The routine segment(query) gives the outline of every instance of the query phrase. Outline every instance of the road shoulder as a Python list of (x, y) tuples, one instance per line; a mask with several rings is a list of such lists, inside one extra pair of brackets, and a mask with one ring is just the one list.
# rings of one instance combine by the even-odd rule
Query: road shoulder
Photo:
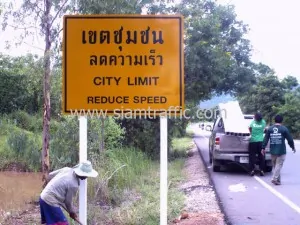
[(185, 163), (184, 172), (187, 178), (179, 187), (181, 191), (185, 193), (185, 207), (181, 216), (177, 219), (173, 221), (173, 224), (188, 225), (199, 225), (203, 224), (208, 225), (227, 225), (226, 220), (223, 211), (222, 211), (214, 188), (209, 177), (207, 169), (199, 152), (196, 146), (190, 150), (189, 155)]

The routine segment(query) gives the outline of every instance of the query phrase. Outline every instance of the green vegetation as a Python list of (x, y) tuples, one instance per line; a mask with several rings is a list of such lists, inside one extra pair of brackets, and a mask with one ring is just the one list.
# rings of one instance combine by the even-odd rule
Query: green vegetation
[[(146, 153), (136, 148), (124, 147), (118, 143), (122, 142), (124, 132), (112, 118), (108, 118), (105, 122), (105, 129), (106, 135), (109, 135), (110, 141), (106, 140), (107, 145), (105, 151), (99, 151), (99, 142), (94, 143), (94, 140), (98, 138), (100, 128), (98, 120), (89, 120), (89, 139), (88, 144), (89, 154), (88, 158), (92, 161), (95, 167), (99, 172), (99, 176), (95, 179), (90, 179), (88, 189), (89, 206), (88, 211), (88, 217), (89, 223), (100, 220), (117, 224), (159, 224), (159, 161), (153, 159)], [(10, 168), (9, 166), (17, 162), (17, 168), (33, 171), (40, 171), (41, 135), (40, 129), (30, 126), (26, 123), (17, 122), (22, 118), (27, 118), (21, 121), (36, 121), (35, 116), (32, 116), (23, 111), (18, 112), (1, 118), (0, 141), (0, 150), (1, 154), (0, 169)], [(52, 121), (51, 164), (53, 169), (59, 168), (63, 166), (74, 165), (74, 161), (78, 160), (78, 120), (71, 117), (66, 117), (59, 121)], [(178, 183), (184, 180), (183, 168), (188, 149), (192, 146), (192, 138), (188, 136), (180, 138), (173, 138), (171, 144), (169, 153), (170, 157), (168, 173), (169, 194), (168, 199), (169, 208), (168, 215), (169, 219), (173, 219), (179, 214), (183, 207), (184, 201), (184, 197), (183, 193), (178, 191)]]
[[(135, 149), (116, 149), (106, 153), (98, 159), (92, 159), (97, 163), (97, 167), (100, 172), (100, 176), (95, 180), (90, 180), (89, 191), (89, 223), (99, 220), (110, 222), (114, 224), (151, 224), (155, 225), (159, 223), (159, 163), (151, 160), (143, 153)], [(178, 183), (184, 179), (182, 172), (184, 162), (184, 158), (173, 160), (169, 164), (168, 175), (169, 189), (169, 194), (168, 198), (169, 210), (168, 217), (172, 219), (177, 216), (183, 208), (184, 198), (183, 193), (177, 190)], [(111, 210), (104, 210), (108, 206)], [(96, 210), (102, 206), (102, 210)], [(97, 201), (100, 206), (95, 204)]]
[(270, 124), (275, 123), (273, 119), (275, 115), (279, 113), (283, 115), (284, 119), (283, 123), (288, 127), (294, 138), (300, 138), (300, 107), (300, 87), (298, 82), (296, 78), (292, 76), (288, 76), (280, 81), (276, 75), (275, 77), (275, 72), (265, 65), (259, 64), (257, 67), (256, 72), (258, 77), (255, 81), (252, 87), (248, 88), (245, 92), (238, 95), (238, 99), (241, 104), (244, 113), (248, 114), (252, 113), (253, 114), (257, 111), (261, 112), (268, 123)]

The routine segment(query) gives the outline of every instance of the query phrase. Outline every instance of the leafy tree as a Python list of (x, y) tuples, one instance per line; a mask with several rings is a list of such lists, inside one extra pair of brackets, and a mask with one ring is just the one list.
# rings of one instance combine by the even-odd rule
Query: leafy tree
[(283, 105), (276, 108), (276, 113), (281, 114), (284, 118), (284, 119), (283, 123), (288, 127), (290, 131), (296, 138), (300, 138), (300, 89), (299, 87), (293, 91), (290, 91), (285, 94), (285, 102)]
[(257, 95), (257, 87), (259, 82), (261, 78), (271, 75), (275, 75), (275, 71), (268, 66), (262, 63), (257, 63), (259, 64), (253, 64), (253, 68), (255, 76), (255, 81), (254, 79), (253, 85), (250, 85), (244, 89), (244, 91), (237, 94), (237, 96), (236, 96), (240, 103), (241, 108), (244, 113), (255, 113), (259, 108), (257, 100), (256, 101)]
[(76, 7), (78, 12), (82, 13), (82, 12), (90, 14), (127, 14), (134, 13), (141, 14), (143, 8), (154, 3), (156, 1), (154, 0), (129, 0), (131, 1), (125, 0), (116, 0), (104, 1), (84, 0), (78, 0), (77, 3), (77, 7)]
[[(298, 92), (293, 89), (298, 86), (298, 82), (296, 78), (292, 76), (286, 76), (281, 82), (275, 74), (273, 70), (270, 70), (270, 68), (260, 63), (257, 68), (256, 73), (257, 78), (256, 80), (256, 84), (250, 87), (243, 93), (239, 94), (238, 99), (240, 102), (244, 113), (254, 113), (257, 111), (261, 111), (268, 122), (272, 123), (274, 121), (272, 119), (275, 114), (279, 112), (285, 112), (283, 113), (288, 116), (287, 121), (294, 120), (296, 112), (294, 106), (297, 106), (297, 102)], [(290, 113), (286, 113), (290, 110)]]
[(290, 75), (286, 77), (282, 80), (282, 83), (285, 89), (290, 90), (291, 90), (299, 85), (297, 78)]
[(251, 49), (248, 40), (243, 37), (247, 31), (247, 27), (242, 22), (237, 20), (233, 7), (220, 5), (214, 2), (207, 0), (197, 1), (199, 0), (184, 0), (179, 4), (174, 6), (172, 10), (183, 15), (185, 19), (185, 94), (186, 100), (195, 102), (210, 98), (213, 92), (217, 93), (228, 92), (234, 94), (241, 91), (254, 81), (254, 75), (252, 69), (252, 64), (249, 58)]
[(9, 113), (15, 110), (25, 110), (29, 113), (33, 113), (37, 112), (42, 105), (42, 100), (40, 96), (42, 95), (42, 60), (36, 56), (29, 54), (25, 56), (15, 57), (8, 56), (0, 54), (0, 67), (1, 87), (0, 93), (1, 101), (0, 99), (1, 108), (0, 113)]
[(17, 29), (25, 30), (22, 36), (23, 38), (29, 35), (32, 35), (37, 27), (36, 23), (39, 22), (39, 30), (44, 39), (45, 43), (43, 62), (43, 72), (44, 74), (43, 81), (43, 139), (42, 163), (43, 179), (44, 181), (48, 175), (50, 164), (49, 160), (50, 126), (50, 115), (51, 111), (50, 102), (50, 85), (51, 63), (51, 57), (55, 46), (59, 46), (58, 36), (61, 30), (60, 23), (56, 20), (62, 17), (62, 15), (72, 10), (73, 2), (66, 0), (63, 1), (59, 0), (23, 0), (20, 8), (16, 9), (16, 6), (12, 4), (5, 13), (3, 27), (6, 28), (9, 18), (12, 16)]
[(23, 76), (10, 74), (10, 73), (2, 71), (0, 71), (0, 81), (1, 79), (0, 86), (0, 111), (2, 114), (6, 113), (10, 113), (15, 110), (21, 109), (21, 110), (25, 108), (25, 102), (27, 101), (25, 85), (25, 77)]
[(254, 74), (255, 72), (256, 78), (258, 78), (262, 76), (271, 75), (275, 75), (275, 71), (268, 66), (262, 63), (257, 63), (259, 64), (253, 64)]
[(51, 86), (51, 117), (54, 119), (58, 119), (61, 117), (62, 107), (62, 71), (61, 66), (58, 66), (53, 68), (50, 82)]
[(244, 113), (255, 113), (256, 111), (260, 111), (268, 122), (272, 122), (272, 118), (276, 112), (275, 108), (281, 106), (284, 102), (284, 95), (285, 93), (283, 88), (283, 84), (278, 80), (277, 76), (273, 75), (267, 75), (265, 76), (259, 77), (256, 85), (252, 87), (249, 91), (239, 98), (241, 104), (243, 108)]

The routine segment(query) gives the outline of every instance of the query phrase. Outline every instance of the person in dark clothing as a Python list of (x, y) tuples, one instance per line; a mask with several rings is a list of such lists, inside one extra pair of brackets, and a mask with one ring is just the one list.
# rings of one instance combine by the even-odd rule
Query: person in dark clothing
[(249, 164), (250, 174), (252, 177), (255, 173), (255, 165), (258, 158), (259, 166), (259, 172), (262, 177), (264, 175), (265, 163), (265, 157), (262, 153), (261, 155), (262, 143), (263, 141), (266, 124), (265, 120), (263, 119), (261, 113), (257, 112), (254, 116), (254, 120), (250, 124), (249, 128), (251, 135), (249, 146)]
[(273, 170), (273, 174), (271, 182), (276, 185), (280, 185), (281, 183), (281, 178), (280, 173), (284, 163), (286, 156), (286, 147), (285, 140), (287, 140), (289, 145), (294, 153), (296, 152), (294, 142), (292, 137), (289, 132), (288, 128), (282, 125), (283, 117), (280, 115), (276, 115), (275, 118), (275, 124), (269, 127), (267, 130), (262, 146), (262, 154), (265, 154), (265, 148), (269, 141), (270, 139), (270, 151), (272, 159)]

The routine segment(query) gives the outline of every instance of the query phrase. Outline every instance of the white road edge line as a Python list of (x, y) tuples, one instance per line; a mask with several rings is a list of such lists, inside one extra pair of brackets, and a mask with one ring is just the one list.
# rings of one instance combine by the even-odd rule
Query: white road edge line
[(253, 177), (263, 186), (271, 192), (277, 197), (280, 199), (286, 204), (293, 209), (298, 213), (300, 214), (300, 207), (294, 203), (286, 197), (272, 187), (260, 178), (256, 176)]

